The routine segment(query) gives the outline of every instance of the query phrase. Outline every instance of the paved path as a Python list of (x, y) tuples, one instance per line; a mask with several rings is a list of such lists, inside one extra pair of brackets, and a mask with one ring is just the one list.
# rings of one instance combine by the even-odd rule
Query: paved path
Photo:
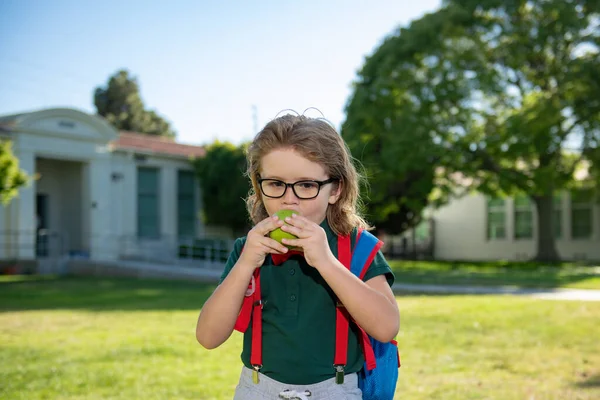
[(396, 294), (411, 293), (459, 294), (474, 295), (480, 294), (509, 295), (527, 296), (535, 298), (553, 300), (600, 301), (600, 290), (575, 289), (561, 288), (524, 288), (508, 286), (498, 287), (472, 286), (438, 285), (416, 284), (397, 284), (393, 284), (393, 289)]

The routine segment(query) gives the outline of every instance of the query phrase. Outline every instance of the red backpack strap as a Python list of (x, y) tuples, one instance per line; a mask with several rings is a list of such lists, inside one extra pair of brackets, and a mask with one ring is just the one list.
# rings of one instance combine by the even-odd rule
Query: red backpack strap
[(255, 285), (252, 307), (252, 329), (250, 362), (254, 369), (253, 374), (255, 383), (258, 383), (258, 372), (262, 367), (262, 313), (263, 303), (261, 297), (260, 272), (260, 268), (258, 268), (254, 271)]
[[(249, 325), (250, 320), (252, 315), (252, 305), (254, 301), (254, 295), (256, 288), (256, 282), (257, 270), (255, 270), (252, 276), (247, 289), (245, 295), (242, 305), (234, 326), (234, 329), (244, 334)], [(244, 248), (242, 247), (242, 253)]]
[[(336, 373), (336, 383), (340, 384), (343, 383), (344, 373), (344, 368), (347, 362), (348, 341), (349, 321), (350, 317), (347, 311), (342, 304), (338, 301), (336, 305), (336, 338), (335, 343), (334, 366)], [(345, 236), (338, 236), (338, 259), (346, 268), (350, 269), (351, 255), (351, 244), (350, 235)]]
[[(347, 358), (348, 326), (351, 317), (345, 308), (338, 303), (336, 318), (336, 350), (334, 360), (335, 371), (339, 371), (338, 366), (345, 365)], [(351, 250), (351, 245), (350, 236), (342, 237), (338, 237), (338, 258), (346, 268), (352, 271), (351, 264), (354, 253), (358, 246), (359, 240), (363, 234), (372, 236), (369, 232), (364, 233), (360, 228), (356, 237), (354, 249)], [(367, 369), (372, 371), (376, 366), (376, 361), (370, 338), (366, 332), (357, 324), (361, 334), (361, 345), (365, 359)], [(363, 265), (361, 266), (360, 273), (353, 271), (362, 281), (373, 260), (384, 243), (378, 240), (371, 249)], [(344, 356), (340, 355), (343, 350)], [(373, 236), (370, 241), (373, 242)], [(341, 368), (342, 373), (344, 368)]]
[(368, 371), (373, 370), (376, 366), (376, 360), (372, 344), (369, 336), (361, 327), (357, 325), (357, 326), (361, 333), (361, 345), (363, 352), (367, 369)]
[(245, 334), (251, 319), (252, 321), (250, 362), (253, 367), (253, 381), (258, 384), (258, 372), (262, 367), (262, 311), (263, 305), (261, 293), (260, 274), (260, 268), (257, 268), (253, 273), (240, 310), (238, 317), (235, 324), (234, 329), (239, 331)]
[(247, 289), (245, 295), (242, 305), (234, 326), (235, 330), (245, 333), (249, 325), (251, 318), (253, 323), (252, 327), (251, 346), (251, 356), (250, 361), (254, 369), (253, 374), (253, 381), (258, 384), (258, 372), (262, 366), (262, 309), (263, 305), (261, 293), (260, 276), (260, 268), (254, 269), (254, 271)]
[(255, 275), (257, 270), (255, 270), (255, 274), (252, 276), (248, 287), (238, 316), (235, 324), (234, 329), (238, 331), (243, 333), (247, 330), (252, 314), (252, 305), (254, 302), (254, 295), (256, 291), (256, 279)]

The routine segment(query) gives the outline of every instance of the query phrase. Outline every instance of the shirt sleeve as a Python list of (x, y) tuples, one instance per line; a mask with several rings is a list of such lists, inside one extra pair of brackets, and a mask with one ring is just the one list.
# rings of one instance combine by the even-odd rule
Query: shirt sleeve
[(382, 252), (379, 250), (374, 258), (365, 275), (363, 280), (366, 282), (376, 276), (384, 274), (389, 285), (392, 286), (395, 280), (395, 277), (391, 269)]
[(227, 261), (223, 272), (220, 278), (219, 283), (220, 284), (224, 281), (233, 267), (237, 262), (241, 254), (244, 245), (247, 237), (242, 237), (235, 240), (232, 252), (230, 254)]

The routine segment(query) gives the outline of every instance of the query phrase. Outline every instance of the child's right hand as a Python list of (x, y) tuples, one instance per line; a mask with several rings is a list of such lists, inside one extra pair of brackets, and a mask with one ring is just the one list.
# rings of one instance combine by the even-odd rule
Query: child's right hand
[(261, 267), (267, 255), (271, 253), (278, 254), (282, 254), (287, 252), (288, 248), (270, 237), (266, 236), (268, 233), (284, 225), (284, 221), (280, 220), (277, 216), (271, 216), (258, 223), (254, 228), (249, 231), (240, 259), (246, 264), (252, 265), (255, 269)]

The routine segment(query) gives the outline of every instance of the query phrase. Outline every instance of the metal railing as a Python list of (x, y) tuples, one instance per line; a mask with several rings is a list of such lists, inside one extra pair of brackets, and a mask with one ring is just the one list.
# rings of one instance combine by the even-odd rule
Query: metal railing
[(209, 268), (222, 268), (233, 246), (233, 240), (227, 239), (207, 237), (195, 238), (180, 238), (174, 235), (164, 235), (154, 238), (141, 238), (136, 235), (109, 235), (83, 234), (78, 242), (86, 245), (72, 246), (69, 236), (66, 232), (52, 231), (43, 229), (36, 232), (30, 231), (0, 231), (0, 259), (8, 260), (29, 259), (33, 258), (43, 265), (58, 264), (52, 269), (63, 269), (66, 261), (76, 259), (103, 259), (139, 261), (158, 264), (176, 264), (188, 267)]
[(435, 221), (430, 219), (422, 222), (420, 227), (412, 228), (400, 235), (394, 236), (387, 236), (385, 239), (385, 244), (382, 250), (387, 259), (409, 259), (413, 260), (426, 259), (433, 259), (435, 256)]
[(6, 259), (23, 257), (25, 254), (36, 258), (55, 257), (63, 256), (69, 247), (67, 234), (63, 233), (41, 229), (36, 232), (30, 231), (0, 230), (0, 258)]

